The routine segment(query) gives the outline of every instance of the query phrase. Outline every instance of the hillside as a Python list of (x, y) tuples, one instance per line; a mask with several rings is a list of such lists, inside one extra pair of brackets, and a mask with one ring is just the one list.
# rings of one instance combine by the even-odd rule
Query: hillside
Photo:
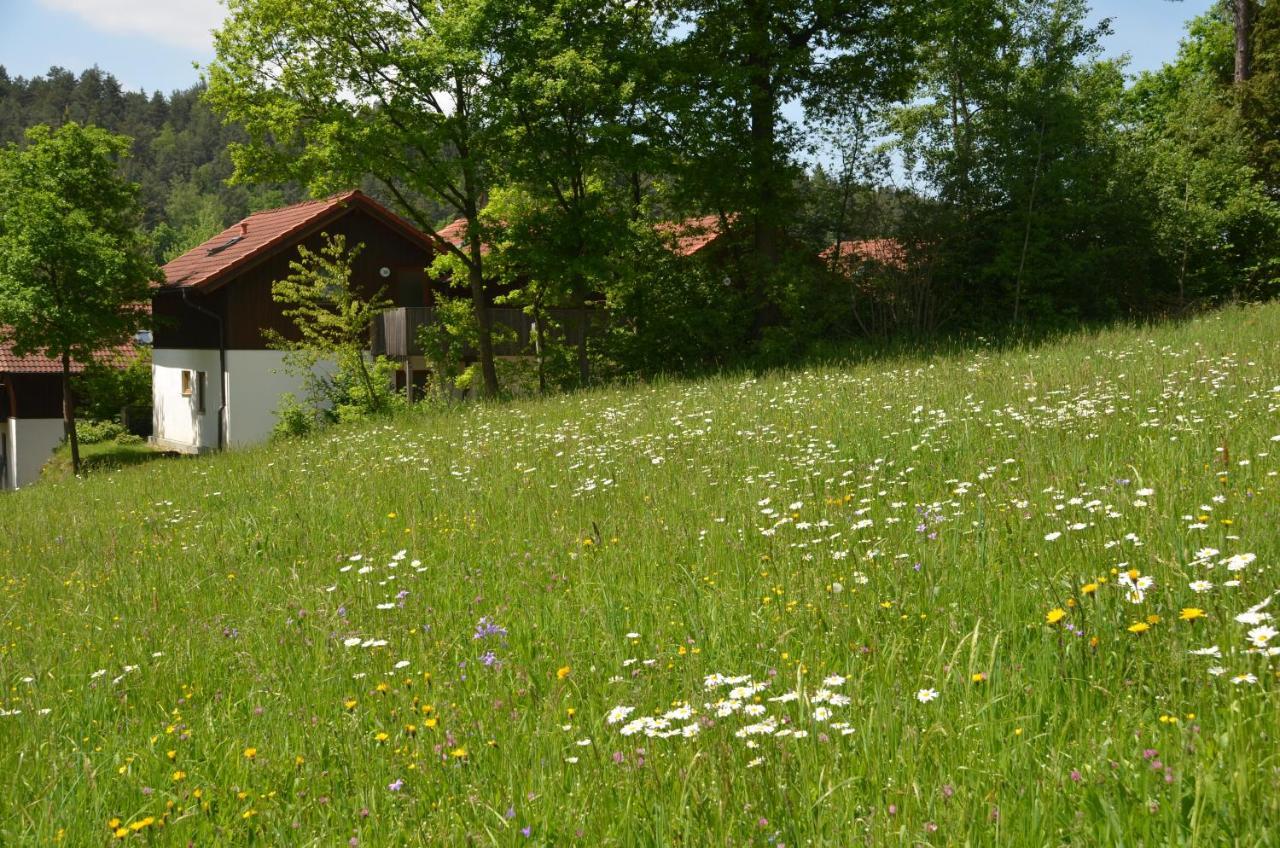
[(1049, 346), (647, 386), (435, 413), (212, 459), (161, 462), (92, 480), (40, 486), (0, 500), (5, 536), (0, 596), (0, 843), (86, 845), (149, 840), (156, 844), (738, 844), (1269, 845), (1280, 831), (1276, 738), (1280, 731), (1274, 622), (1280, 461), (1280, 305), (1220, 312), (1184, 324), (1077, 336)]

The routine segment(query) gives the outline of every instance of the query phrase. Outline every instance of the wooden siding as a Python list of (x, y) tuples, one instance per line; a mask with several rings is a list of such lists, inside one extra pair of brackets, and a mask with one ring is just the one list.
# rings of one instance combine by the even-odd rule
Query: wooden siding
[(0, 418), (39, 419), (62, 418), (62, 378), (60, 374), (5, 374), (0, 375)]
[[(290, 275), (289, 262), (298, 260), (297, 242), (247, 269), (206, 296), (188, 291), (189, 304), (184, 303), (181, 291), (160, 288), (152, 301), (155, 316), (154, 343), (157, 348), (218, 348), (216, 321), (191, 307), (192, 303), (220, 315), (225, 323), (226, 347), (239, 350), (262, 350), (268, 347), (263, 330), (272, 330), (290, 339), (298, 338), (295, 330), (271, 295), (272, 283)], [(433, 300), (425, 269), (433, 259), (429, 252), (356, 207), (345, 215), (299, 242), (317, 253), (324, 245), (323, 233), (345, 236), (349, 248), (361, 243), (365, 246), (352, 267), (353, 280), (366, 297), (380, 290), (398, 306), (428, 306)], [(384, 266), (392, 271), (390, 278), (382, 278), (378, 272)]]
[[(372, 353), (398, 358), (421, 355), (423, 351), (417, 341), (418, 330), (435, 319), (435, 309), (428, 307), (392, 309), (378, 317), (374, 324)], [(497, 307), (489, 310), (496, 334), (507, 328), (515, 338), (495, 345), (495, 354), (501, 356), (514, 356), (527, 355), (533, 352), (533, 318), (521, 309)], [(553, 337), (549, 326), (547, 338), (575, 347), (585, 333), (598, 332), (606, 320), (606, 312), (594, 309), (550, 309), (547, 314), (557, 328)], [(462, 358), (474, 357), (475, 351), (461, 351)]]

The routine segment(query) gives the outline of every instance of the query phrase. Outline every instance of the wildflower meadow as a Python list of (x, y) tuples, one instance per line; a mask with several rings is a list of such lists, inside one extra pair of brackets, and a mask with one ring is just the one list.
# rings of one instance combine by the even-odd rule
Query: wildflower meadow
[(175, 460), (37, 487), (0, 499), (0, 845), (1016, 845), (1274, 845), (1280, 843), (1280, 642), (1274, 616), (1280, 609), (1280, 306), (1229, 309), (1182, 323), (1075, 335), (1044, 346), (970, 350), (431, 411), (212, 458)]

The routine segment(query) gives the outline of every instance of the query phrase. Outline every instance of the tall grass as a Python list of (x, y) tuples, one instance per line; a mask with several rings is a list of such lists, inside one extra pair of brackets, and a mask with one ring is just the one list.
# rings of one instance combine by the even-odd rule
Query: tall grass
[(98, 845), (118, 839), (162, 844), (1003, 845), (1273, 845), (1280, 841), (1280, 708), (1268, 606), (1236, 620), (1279, 590), (1280, 307), (1235, 309), (1181, 325), (1076, 336), (1047, 346), (614, 390), (399, 419), (294, 443), (38, 486), (0, 501), (4, 553), (0, 592), (0, 844)]

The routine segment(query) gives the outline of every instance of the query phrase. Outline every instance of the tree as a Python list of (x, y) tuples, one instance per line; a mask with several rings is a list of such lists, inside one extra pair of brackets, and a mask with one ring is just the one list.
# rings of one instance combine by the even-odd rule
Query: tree
[(780, 260), (782, 231), (794, 212), (793, 184), (800, 156), (807, 149), (800, 125), (783, 113), (783, 104), (798, 103), (807, 122), (819, 122), (853, 102), (866, 104), (890, 100), (906, 91), (914, 46), (915, 16), (909, 4), (896, 0), (750, 0), (730, 4), (719, 0), (692, 0), (679, 5), (682, 31), (672, 46), (678, 70), (667, 79), (668, 107), (675, 116), (675, 139), (686, 167), (681, 174), (688, 192), (705, 208), (743, 213), (750, 231), (758, 286)]
[[(318, 252), (299, 245), (299, 259), (290, 262), (291, 275), (272, 284), (272, 299), (283, 306), (282, 314), (293, 323), (298, 338), (291, 340), (276, 332), (268, 332), (268, 339), (272, 346), (293, 352), (290, 365), (313, 381), (313, 401), (319, 406), (326, 403), (332, 406), (337, 417), (341, 418), (344, 405), (363, 413), (380, 412), (387, 406), (389, 390), (382, 385), (381, 375), (372, 373), (365, 355), (371, 324), (379, 314), (392, 306), (381, 290), (366, 299), (352, 282), (351, 266), (364, 245), (347, 248), (345, 236), (326, 236), (324, 244)], [(316, 367), (327, 362), (336, 362), (337, 372), (330, 378), (316, 377)], [(355, 381), (354, 392), (344, 385), (351, 380)]]
[(71, 449), (74, 474), (80, 471), (80, 458), (75, 422), (75, 398), (71, 380), (72, 362), (89, 362), (101, 348), (125, 343), (147, 320), (151, 281), (159, 278), (159, 270), (150, 257), (150, 246), (141, 231), (138, 187), (119, 178), (120, 165), (132, 141), (97, 128), (68, 123), (55, 130), (43, 125), (27, 130), (25, 146), (10, 145), (0, 153), (0, 300), (0, 324), (6, 325), (15, 354), (38, 352), (61, 362), (63, 381), (63, 420)]
[(1267, 138), (1277, 131), (1260, 118), (1268, 113), (1266, 85), (1274, 84), (1266, 51), (1259, 54), (1261, 73), (1252, 78), (1245, 89), (1245, 108), (1241, 110), (1240, 89), (1231, 82), (1232, 26), (1223, 10), (1201, 16), (1191, 23), (1176, 60), (1153, 72), (1142, 74), (1131, 89), (1126, 119), (1133, 138), (1134, 173), (1141, 173), (1143, 187), (1153, 206), (1156, 257), (1175, 288), (1178, 305), (1220, 301), (1232, 297), (1273, 297), (1280, 281), (1280, 207), (1274, 195), (1268, 196), (1267, 181), (1274, 178), (1274, 148), (1268, 157)]
[(232, 147), (237, 179), (297, 179), (317, 194), (348, 187), (371, 175), (394, 197), (399, 207), (423, 229), (435, 233), (433, 217), (441, 204), (468, 223), (461, 246), (441, 239), (438, 244), (464, 266), (479, 327), (479, 350), (485, 394), (498, 393), (484, 269), (485, 237), (480, 214), (489, 187), (493, 133), (489, 99), (492, 54), (484, 40), (484, 0), (442, 0), (428, 4), (417, 0), (230, 0), (228, 20), (216, 35), (217, 60), (209, 67), (208, 100), (226, 117), (245, 126), (249, 141)]
[(911, 103), (899, 110), (894, 122), (906, 168), (936, 202), (937, 230), (929, 240), (940, 276), (958, 286), (972, 322), (1043, 323), (1106, 318), (1143, 305), (1151, 275), (1143, 265), (1150, 238), (1133, 179), (1119, 170), (1123, 134), (1120, 117), (1124, 78), (1119, 64), (1097, 59), (1108, 22), (1087, 26), (1085, 5), (1077, 0), (968, 0), (965, 4), (942, 7), (932, 22), (921, 88)]
[[(653, 132), (646, 108), (653, 77), (646, 58), (655, 52), (654, 15), (645, 3), (618, 3), (611, 0), (491, 0), (487, 40), (497, 56), (490, 85), (497, 144), (495, 177), (503, 185), (491, 195), (489, 223), (501, 252), (498, 261), (515, 270), (522, 289), (520, 300), (532, 311), (540, 329), (547, 326), (542, 306), (566, 301), (581, 309), (591, 293), (600, 291), (629, 235), (628, 223), (635, 215), (634, 177), (653, 160), (645, 141)], [(589, 382), (587, 332), (580, 333), (577, 346), (578, 382)]]

